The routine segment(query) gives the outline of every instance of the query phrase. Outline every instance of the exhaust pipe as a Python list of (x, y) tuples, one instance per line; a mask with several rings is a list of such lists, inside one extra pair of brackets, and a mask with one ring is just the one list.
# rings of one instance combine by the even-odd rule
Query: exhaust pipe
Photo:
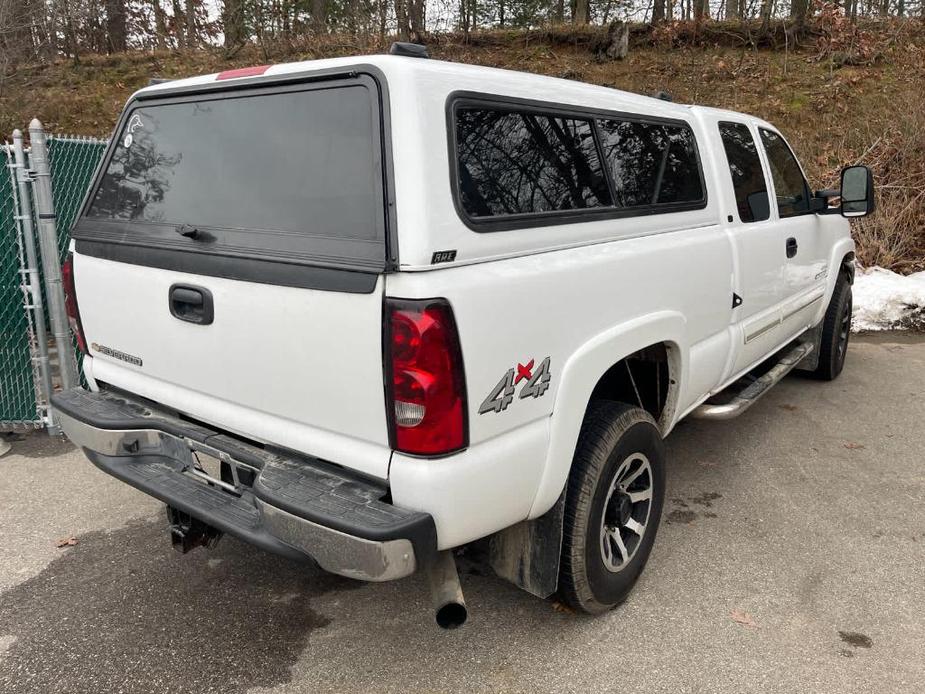
[(454, 629), (463, 625), (467, 618), (467, 611), (458, 574), (454, 557), (451, 550), (445, 550), (438, 553), (437, 557), (429, 572), (429, 578), (437, 625), (444, 629)]

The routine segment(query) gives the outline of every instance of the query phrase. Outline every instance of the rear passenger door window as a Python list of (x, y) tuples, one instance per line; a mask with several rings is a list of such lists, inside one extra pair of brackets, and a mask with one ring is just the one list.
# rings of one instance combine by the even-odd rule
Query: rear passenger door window
[(691, 129), (682, 125), (611, 119), (598, 120), (604, 157), (613, 182), (616, 207), (629, 208), (701, 201), (704, 197), (695, 139)]
[(774, 185), (779, 215), (782, 219), (810, 212), (809, 189), (798, 162), (784, 139), (778, 134), (768, 130), (760, 129), (760, 136), (767, 155)]
[(456, 111), (456, 131), (460, 202), (467, 215), (474, 218), (587, 209), (611, 206), (610, 193), (597, 152), (591, 121), (526, 112), (463, 108)]
[(764, 221), (770, 217), (770, 208), (766, 181), (755, 141), (749, 129), (745, 124), (729, 122), (719, 122), (719, 129), (726, 156), (735, 196), (738, 214), (741, 221), (747, 223)]

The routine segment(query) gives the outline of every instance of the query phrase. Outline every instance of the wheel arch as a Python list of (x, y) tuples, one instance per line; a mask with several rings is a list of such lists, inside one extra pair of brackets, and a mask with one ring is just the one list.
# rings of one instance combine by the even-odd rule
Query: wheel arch
[(688, 352), (684, 339), (686, 320), (678, 312), (661, 312), (631, 321), (599, 334), (576, 351), (565, 363), (551, 417), (549, 446), (542, 476), (528, 519), (492, 536), (490, 554), (492, 567), (499, 576), (540, 597), (547, 597), (557, 590), (565, 506), (565, 493), (582, 423), (595, 394), (608, 387), (608, 378), (634, 355), (645, 354), (646, 358), (661, 356), (669, 379), (657, 420), (662, 436), (668, 432), (676, 420), (681, 393), (687, 374)]
[(689, 352), (685, 337), (686, 319), (677, 311), (664, 311), (639, 317), (596, 335), (573, 353), (564, 365), (551, 417), (549, 444), (542, 477), (529, 515), (531, 519), (542, 515), (555, 504), (565, 486), (574, 455), (582, 422), (596, 389), (628, 359), (647, 350), (663, 350), (669, 379), (657, 420), (663, 436), (668, 433), (676, 421), (680, 396), (686, 384)]
[(840, 265), (840, 272), (844, 273), (848, 280), (849, 284), (854, 284), (856, 269), (856, 255), (854, 249), (843, 256)]
[(847, 276), (849, 283), (853, 284), (855, 276), (855, 264), (856, 260), (855, 245), (851, 238), (843, 238), (834, 244), (830, 253), (828, 266), (829, 270), (826, 280), (826, 298), (825, 305), (830, 300), (839, 276), (843, 273)]

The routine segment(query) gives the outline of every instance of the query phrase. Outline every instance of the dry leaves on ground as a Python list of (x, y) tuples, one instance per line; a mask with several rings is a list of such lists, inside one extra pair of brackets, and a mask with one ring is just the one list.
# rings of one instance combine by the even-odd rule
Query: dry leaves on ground
[(757, 626), (752, 617), (747, 613), (742, 610), (735, 609), (729, 614), (732, 620), (739, 624), (750, 627), (755, 627)]

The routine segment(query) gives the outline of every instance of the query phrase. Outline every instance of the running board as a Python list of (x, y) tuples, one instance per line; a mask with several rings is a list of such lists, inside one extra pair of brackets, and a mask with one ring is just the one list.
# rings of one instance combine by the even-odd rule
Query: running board
[(801, 343), (789, 350), (770, 370), (746, 387), (728, 403), (718, 404), (703, 403), (691, 412), (691, 416), (698, 419), (723, 420), (735, 418), (744, 412), (764, 395), (806, 357), (811, 353), (814, 347), (813, 343)]

